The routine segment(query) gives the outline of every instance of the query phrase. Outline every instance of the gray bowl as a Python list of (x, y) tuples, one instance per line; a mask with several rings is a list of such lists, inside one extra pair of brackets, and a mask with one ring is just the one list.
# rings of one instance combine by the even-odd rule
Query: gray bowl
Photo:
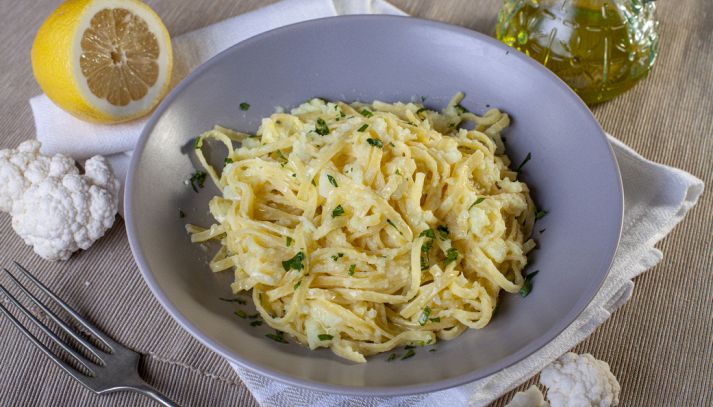
[[(603, 131), (585, 105), (566, 85), (536, 62), (490, 38), (466, 29), (412, 18), (385, 16), (353, 16), (315, 20), (274, 30), (233, 46), (196, 70), (166, 97), (146, 126), (132, 160), (125, 195), (126, 221), (131, 248), (146, 282), (169, 314), (197, 339), (230, 361), (284, 382), (325, 391), (366, 395), (399, 395), (440, 390), (485, 377), (527, 357), (557, 336), (584, 310), (604, 280), (616, 250), (622, 224), (623, 194), (617, 165)], [(184, 182), (197, 167), (192, 154), (192, 139), (215, 124), (254, 133), (262, 118), (274, 112), (276, 106), (292, 107), (313, 96), (350, 101), (410, 101), (425, 95), (427, 107), (440, 108), (458, 91), (466, 92), (465, 107), (480, 114), (493, 105), (512, 115), (512, 125), (506, 132), (508, 153), (516, 164), (530, 152), (533, 158), (525, 167), (523, 177), (532, 187), (535, 202), (549, 214), (537, 222), (535, 236), (540, 246), (531, 256), (529, 271), (539, 270), (532, 293), (526, 298), (506, 294), (497, 316), (484, 330), (470, 330), (457, 339), (436, 344), (437, 352), (418, 351), (412, 359), (387, 362), (386, 355), (370, 358), (367, 364), (356, 365), (342, 360), (327, 350), (312, 351), (294, 344), (284, 345), (267, 339), (268, 327), (255, 328), (232, 313), (238, 306), (218, 299), (230, 296), (231, 273), (212, 274), (206, 265), (212, 251), (190, 243), (183, 226), (187, 222), (203, 225), (212, 224), (206, 202), (219, 191), (211, 185), (196, 194)], [(242, 101), (252, 105), (248, 112), (238, 109)], [(188, 215), (180, 219), (179, 209)]]

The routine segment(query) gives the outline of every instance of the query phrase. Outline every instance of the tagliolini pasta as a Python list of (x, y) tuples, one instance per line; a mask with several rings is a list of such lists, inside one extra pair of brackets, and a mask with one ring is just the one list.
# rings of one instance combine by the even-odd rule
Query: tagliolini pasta
[[(495, 108), (479, 117), (459, 106), (464, 94), (457, 94), (442, 112), (431, 111), (416, 103), (342, 103), (313, 99), (287, 113), (276, 113), (264, 119), (255, 137), (218, 127), (196, 139), (196, 155), (222, 193), (208, 204), (216, 223), (206, 229), (188, 225), (193, 242), (220, 241), (221, 247), (209, 265), (213, 272), (233, 270), (235, 279), (231, 286), (233, 293), (250, 292), (261, 318), (272, 328), (313, 349), (327, 347), (342, 358), (365, 363), (365, 356), (385, 352), (402, 345), (422, 345), (455, 338), (468, 328), (484, 328), (491, 319), (501, 291), (517, 293), (525, 282), (522, 273), (534, 243), (530, 238), (535, 209), (526, 184), (517, 180), (517, 172), (510, 169), (500, 132), (509, 125), (509, 117)], [(229, 152), (221, 173), (207, 163), (202, 151), (204, 141), (211, 138), (224, 143)]]

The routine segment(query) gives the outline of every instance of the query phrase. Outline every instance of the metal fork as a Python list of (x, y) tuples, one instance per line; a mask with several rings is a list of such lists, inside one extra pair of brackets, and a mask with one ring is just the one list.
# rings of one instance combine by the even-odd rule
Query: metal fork
[(63, 321), (35, 296), (11, 273), (7, 269), (3, 269), (20, 289), (36, 305), (65, 332), (83, 346), (101, 362), (98, 364), (94, 363), (72, 348), (40, 321), (7, 290), (0, 283), (0, 291), (33, 323), (88, 371), (89, 375), (71, 366), (57, 356), (41, 342), (0, 303), (0, 309), (21, 332), (53, 361), (80, 383), (97, 394), (104, 394), (120, 391), (133, 391), (143, 394), (168, 407), (178, 406), (144, 381), (138, 374), (138, 364), (140, 355), (113, 340), (93, 326), (45, 286), (20, 264), (13, 262), (19, 271), (62, 308), (74, 319), (111, 351), (106, 352), (92, 344)]

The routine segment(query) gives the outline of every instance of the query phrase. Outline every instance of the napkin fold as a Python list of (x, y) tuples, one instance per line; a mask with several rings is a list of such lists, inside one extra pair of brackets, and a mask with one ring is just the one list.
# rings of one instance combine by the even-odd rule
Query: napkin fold
[[(289, 406), (293, 407), (312, 406), (321, 407), (351, 405), (366, 407), (382, 407), (401, 406), (428, 407), (481, 406), (489, 403), (539, 372), (542, 368), (586, 338), (618, 308), (630, 298), (634, 285), (631, 280), (660, 261), (663, 254), (653, 246), (673, 229), (696, 202), (703, 190), (703, 182), (684, 171), (648, 161), (610, 135), (609, 140), (620, 167), (625, 195), (625, 211), (622, 237), (610, 272), (599, 292), (579, 318), (554, 340), (537, 352), (519, 363), (481, 380), (441, 392), (403, 397), (350, 397), (292, 387), (238, 366), (233, 367), (262, 407)], [(234, 44), (273, 28), (311, 19), (347, 14), (405, 14), (384, 0), (285, 0), (274, 4), (177, 37), (173, 40), (174, 54), (174, 85), (203, 62)], [(63, 153), (79, 160), (98, 154), (108, 156), (117, 176), (124, 181), (132, 151), (147, 119), (116, 125), (100, 125), (81, 121), (59, 109), (44, 94), (30, 99), (38, 137), (46, 154)]]

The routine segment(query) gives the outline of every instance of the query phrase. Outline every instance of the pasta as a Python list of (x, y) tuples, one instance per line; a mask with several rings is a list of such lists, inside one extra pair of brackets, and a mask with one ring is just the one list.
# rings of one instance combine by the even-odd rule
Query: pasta
[[(216, 222), (207, 229), (187, 225), (193, 242), (220, 241), (220, 249), (210, 263), (212, 272), (233, 271), (232, 292), (250, 292), (259, 315), (269, 326), (313, 349), (325, 347), (349, 361), (366, 362), (365, 356), (381, 353), (403, 345), (422, 345), (455, 338), (468, 328), (481, 329), (490, 322), (501, 291), (517, 293), (525, 282), (522, 273), (535, 242), (529, 238), (536, 216), (527, 185), (517, 180), (517, 172), (510, 169), (500, 132), (509, 125), (509, 117), (495, 108), (479, 117), (459, 106), (464, 94), (458, 93), (442, 112), (431, 111), (416, 103), (343, 103), (312, 99), (289, 112), (264, 118), (255, 137), (217, 126), (196, 140), (196, 155), (223, 195), (211, 199), (209, 209)], [(208, 163), (201, 150), (209, 138), (223, 143), (229, 152), (221, 173)]]

